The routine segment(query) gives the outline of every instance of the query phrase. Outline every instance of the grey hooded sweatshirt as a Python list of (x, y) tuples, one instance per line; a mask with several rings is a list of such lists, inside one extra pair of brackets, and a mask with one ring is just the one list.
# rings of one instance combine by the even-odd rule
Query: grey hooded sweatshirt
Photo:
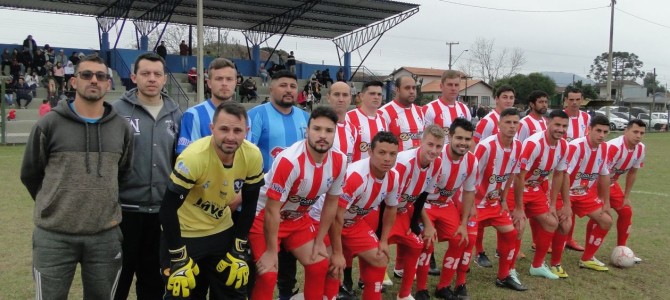
[(34, 125), (27, 144), (21, 169), (21, 180), (35, 201), (34, 222), (37, 227), (52, 231), (69, 234), (94, 234), (118, 226), (121, 221), (121, 209), (118, 201), (119, 183), (130, 171), (133, 151), (132, 144), (132, 136), (127, 121), (117, 115), (109, 103), (104, 102), (104, 115), (95, 123), (88, 123), (78, 116), (69, 106), (69, 101), (60, 101), (57, 106)]
[(120, 100), (112, 104), (117, 113), (128, 121), (131, 126), (134, 137), (134, 162), (131, 174), (121, 183), (120, 198), (123, 211), (150, 213), (158, 213), (176, 157), (175, 150), (182, 114), (177, 103), (166, 94), (162, 94), (163, 106), (155, 119), (137, 99), (137, 89), (135, 88), (125, 93)]

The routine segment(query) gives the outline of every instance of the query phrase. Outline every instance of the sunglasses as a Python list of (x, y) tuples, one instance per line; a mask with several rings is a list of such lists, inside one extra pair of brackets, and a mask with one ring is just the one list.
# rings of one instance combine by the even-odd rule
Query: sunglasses
[(95, 73), (91, 71), (82, 71), (77, 73), (80, 78), (84, 80), (90, 80), (95, 76), (98, 81), (102, 81), (107, 80), (109, 79), (109, 75), (107, 73), (103, 72), (97, 72)]

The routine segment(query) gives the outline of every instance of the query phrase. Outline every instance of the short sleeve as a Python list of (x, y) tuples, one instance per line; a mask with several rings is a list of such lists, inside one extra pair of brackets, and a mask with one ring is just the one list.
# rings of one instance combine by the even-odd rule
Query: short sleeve
[(176, 150), (177, 154), (181, 153), (194, 141), (200, 138), (198, 130), (193, 130), (194, 128), (198, 128), (196, 123), (196, 119), (193, 113), (187, 110), (183, 115), (181, 120), (181, 124), (179, 134)]
[(194, 156), (190, 155), (180, 155), (177, 159), (175, 166), (170, 176), (172, 183), (177, 187), (186, 190), (190, 190), (195, 185), (197, 181), (204, 173), (205, 169), (201, 161), (197, 160)]
[(342, 195), (343, 191), (344, 180), (346, 172), (346, 155), (342, 155), (342, 159), (340, 165), (339, 171), (337, 175), (334, 179), (327, 193), (327, 194), (337, 196)]
[(466, 191), (475, 191), (475, 187), (479, 170), (479, 164), (478, 160), (475, 160), (473, 164), (472, 170), (468, 170), (469, 174), (468, 174), (466, 179), (463, 184), (463, 190)]
[(538, 155), (538, 148), (536, 143), (532, 141), (528, 140), (523, 143), (522, 150), (520, 158), (518, 165), (519, 170), (524, 169), (522, 170), (529, 171), (532, 167), (533, 163)]
[(643, 145), (640, 150), (640, 156), (633, 166), (633, 168), (634, 168), (638, 169), (643, 167), (644, 165), (644, 160), (646, 156), (646, 149)]
[(567, 166), (566, 170), (568, 174), (570, 174), (574, 171), (577, 166), (577, 161), (576, 157), (580, 156), (579, 155), (579, 151), (577, 145), (573, 144), (569, 144), (568, 148), (568, 152), (566, 160), (566, 164)]
[(246, 162), (247, 172), (245, 180), (245, 184), (252, 185), (261, 182), (263, 179), (263, 161), (262, 156), (260, 150), (254, 148), (251, 155), (248, 155), (248, 158)]
[(360, 194), (364, 189), (363, 180), (359, 173), (354, 172), (347, 175), (343, 188), (343, 191), (338, 201), (338, 206), (347, 209), (352, 205), (354, 201)]
[(267, 193), (267, 197), (270, 199), (282, 202), (286, 200), (295, 180), (294, 169), (294, 164), (284, 157), (274, 161), (274, 162), (270, 172), (275, 172), (271, 175), (270, 184)]
[(383, 200), (387, 206), (393, 207), (398, 205), (400, 196), (399, 193), (400, 186), (399, 182), (400, 178), (396, 170), (391, 169), (387, 175), (390, 181), (388, 184), (390, 189), (386, 196)]

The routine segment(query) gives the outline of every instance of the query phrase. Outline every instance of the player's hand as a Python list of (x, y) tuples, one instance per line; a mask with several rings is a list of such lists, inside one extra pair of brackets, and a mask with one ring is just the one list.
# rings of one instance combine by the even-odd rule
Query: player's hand
[(236, 238), (233, 248), (228, 252), (224, 258), (219, 261), (216, 267), (217, 272), (222, 273), (227, 269), (229, 269), (228, 276), (224, 278), (226, 286), (234, 286), (235, 289), (239, 289), (247, 285), (250, 271), (247, 262), (249, 258), (247, 250), (247, 241), (245, 240)]
[(274, 251), (265, 251), (256, 263), (256, 267), (259, 275), (268, 272), (277, 272), (278, 268), (278, 253)]
[(567, 205), (565, 205), (557, 212), (558, 216), (559, 223), (566, 222), (571, 222), (573, 212), (572, 211), (571, 206)]
[(319, 242), (315, 241), (312, 250), (311, 258), (312, 262), (317, 262), (315, 261), (319, 260), (319, 256), (323, 257), (324, 258), (328, 258), (329, 256), (327, 250), (327, 248), (323, 240)]
[(550, 215), (551, 215), (557, 219), (558, 219), (558, 215), (557, 213), (556, 206), (554, 205), (550, 205), (549, 210)]
[(195, 276), (199, 274), (199, 269), (197, 265), (187, 254), (185, 246), (176, 250), (169, 250), (170, 254), (172, 257), (170, 264), (170, 274), (168, 278), (167, 290), (172, 292), (172, 296), (186, 298), (190, 296), (190, 291), (195, 288), (196, 285)]
[(603, 212), (604, 213), (605, 213), (611, 216), (611, 212), (610, 209), (611, 211), (610, 203), (606, 202), (607, 203), (604, 203), (602, 208)]
[(511, 215), (513, 222), (514, 227), (516, 228), (518, 232), (521, 232), (521, 228), (525, 225), (526, 219), (527, 219), (524, 211), (520, 208), (515, 208), (511, 213)]
[(501, 216), (502, 214), (502, 213), (506, 211), (507, 212), (509, 213), (510, 211), (508, 205), (506, 201), (501, 201)]
[(342, 253), (334, 253), (330, 256), (329, 265), (329, 275), (333, 278), (339, 279), (342, 278), (343, 272), (343, 271), (346, 267), (346, 261)]
[(461, 245), (467, 245), (469, 241), (468, 239), (467, 224), (467, 223), (459, 225), (459, 226), (453, 236), (454, 237), (458, 237), (456, 236), (461, 235), (461, 239), (459, 243), (459, 247)]
[(424, 229), (421, 235), (422, 238), (424, 243), (424, 247), (428, 248), (433, 243), (437, 240), (437, 236), (436, 229), (431, 225), (427, 225), (429, 226), (424, 226)]
[(383, 256), (385, 255), (390, 262), (390, 252), (388, 244), (388, 242), (384, 241), (380, 241), (379, 243), (377, 255), (378, 257)]
[(630, 199), (627, 197), (625, 197), (623, 201), (623, 203), (622, 207), (627, 206), (632, 207), (632, 205)]

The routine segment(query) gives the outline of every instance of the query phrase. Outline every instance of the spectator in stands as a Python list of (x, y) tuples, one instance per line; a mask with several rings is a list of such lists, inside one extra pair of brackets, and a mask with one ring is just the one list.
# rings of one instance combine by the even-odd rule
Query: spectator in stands
[(36, 43), (32, 36), (33, 35), (28, 35), (26, 39), (23, 42), (23, 52), (29, 54), (31, 58), (32, 59), (36, 52), (38, 48)]
[(39, 85), (40, 79), (35, 70), (28, 75), (25, 76), (25, 81), (27, 85), (31, 88), (31, 90), (33, 97), (36, 97), (36, 90)]
[[(86, 56), (83, 52), (79, 52), (77, 55), (79, 59), (79, 61), (80, 61)], [(76, 64), (75, 65), (76, 67)]]
[(69, 91), (71, 87), (70, 82), (70, 78), (74, 77), (75, 69), (73, 62), (72, 62), (68, 60), (64, 68), (64, 78), (66, 87), (66, 91), (67, 89)]
[(59, 92), (63, 92), (65, 91), (65, 87), (64, 82), (65, 84), (64, 78), (65, 74), (64, 67), (60, 62), (57, 62), (55, 66), (53, 68), (53, 75), (55, 80), (57, 84), (57, 88)]
[(29, 73), (32, 68), (34, 59), (34, 54), (30, 55), (27, 51), (23, 51), (20, 56), (21, 60), (19, 61), (21, 65), (21, 74)]
[(259, 74), (262, 80), (262, 86), (267, 86), (268, 79), (270, 76), (268, 72), (265, 68), (265, 65), (261, 65), (260, 67)]
[(291, 73), (294, 74), (296, 74), (296, 61), (293, 50), (292, 52), (291, 50), (290, 53), (287, 58), (286, 65)]
[(197, 73), (197, 69), (194, 67), (192, 67), (188, 72), (188, 80), (192, 87), (194, 92), (197, 92), (197, 78), (198, 74)]
[(4, 98), (7, 106), (10, 107), (14, 107), (14, 101), (13, 103), (14, 96), (13, 83), (13, 79), (10, 77), (6, 79), (5, 84), (6, 88), (5, 89), (5, 93)]
[(236, 80), (236, 90), (239, 95), (240, 92), (242, 83), (244, 82), (244, 79), (242, 75), (241, 75), (238, 70)]
[(54, 64), (54, 60), (55, 55), (53, 47), (52, 49), (49, 44), (45, 44), (44, 49), (43, 47), (43, 52), (45, 55), (46, 61), (51, 63)]
[(351, 104), (353, 105), (356, 104), (357, 94), (358, 94), (355, 84), (354, 86), (354, 82), (350, 82), (351, 91), (350, 89), (350, 91), (352, 96), (352, 100)]
[(58, 102), (59, 99), (55, 79), (51, 77), (47, 79), (47, 86), (46, 84), (47, 92), (47, 100), (49, 100), (49, 102), (52, 108), (56, 106)]
[(337, 82), (338, 81), (346, 82), (344, 71), (345, 70), (341, 67), (340, 67), (336, 75)]
[[(35, 56), (34, 57), (32, 63), (32, 70), (30, 71), (35, 71), (39, 74), (44, 74), (45, 72), (44, 68), (48, 61), (47, 56), (41, 49), (38, 49)], [(25, 74), (29, 74), (31, 73), (27, 69)]]
[(262, 104), (264, 104), (269, 102), (269, 98), (267, 95), (265, 98), (261, 103)]
[(20, 76), (22, 67), (18, 60), (14, 59), (12, 62), (12, 64), (10, 66), (10, 75), (11, 75), (13, 79), (12, 84), (16, 82)]
[(58, 54), (55, 58), (55, 63), (59, 63), (60, 62), (62, 66), (66, 66), (68, 62), (69, 61), (67, 55), (66, 57), (65, 53), (63, 49), (60, 49)]
[[(20, 77), (14, 87), (14, 90), (16, 94), (16, 101), (19, 107), (19, 108), (23, 108), (26, 109), (27, 107), (31, 102), (33, 98), (32, 96), (30, 87), (26, 84), (23, 77)], [(26, 100), (25, 105), (21, 106), (21, 100)]]
[(164, 59), (166, 59), (167, 53), (167, 49), (164, 41), (161, 41), (160, 45), (156, 48), (156, 53)]
[(112, 68), (108, 66), (107, 70), (108, 70), (109, 77), (111, 89), (114, 90), (115, 90), (115, 83), (113, 73), (114, 75)]
[(79, 57), (75, 51), (74, 50), (69, 58), (69, 62), (70, 60), (74, 66), (75, 65), (76, 66), (80, 59), (79, 58)]
[(185, 72), (187, 70), (188, 60), (189, 51), (190, 49), (188, 45), (186, 45), (185, 40), (182, 40), (179, 46), (180, 55), (182, 59), (182, 68), (184, 71)]
[(329, 69), (325, 68), (321, 73), (320, 83), (326, 88), (328, 87), (328, 84), (329, 82), (332, 86), (333, 82), (332, 77), (331, 77)]
[(51, 112), (51, 107), (47, 99), (43, 99), (45, 100), (42, 100), (42, 103), (39, 108), (39, 113), (40, 117), (44, 117), (50, 110)]
[[(310, 81), (310, 87), (312, 91), (312, 94), (316, 103), (320, 103), (321, 97), (321, 84), (317, 79), (318, 77), (313, 76), (314, 79)], [(317, 71), (317, 73), (320, 73), (320, 71)]]
[(8, 48), (5, 48), (2, 53), (0, 58), (1, 60), (1, 72), (3, 76), (6, 75), (5, 70), (5, 66), (9, 67), (10, 65), (11, 67), (12, 56)]
[(257, 99), (257, 87), (255, 81), (251, 78), (253, 77), (248, 77), (248, 79), (243, 82), (242, 85), (240, 92), (240, 102), (244, 102), (244, 98), (248, 98), (249, 102), (254, 101)]

